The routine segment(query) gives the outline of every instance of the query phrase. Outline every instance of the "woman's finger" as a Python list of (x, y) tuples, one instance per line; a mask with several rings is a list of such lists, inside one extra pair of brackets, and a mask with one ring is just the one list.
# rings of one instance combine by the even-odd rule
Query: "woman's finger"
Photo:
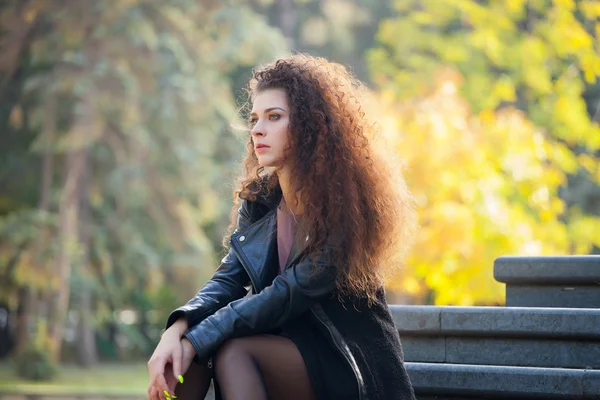
[(152, 386), (150, 390), (150, 395), (149, 400), (161, 400), (161, 398), (159, 395), (157, 388), (154, 386)]
[(181, 342), (179, 345), (173, 353), (172, 356), (173, 361), (172, 364), (172, 372), (175, 379), (178, 380), (178, 377), (180, 374), (183, 375), (182, 366), (182, 347)]
[(160, 398), (164, 398), (164, 391), (169, 391), (169, 389), (164, 375), (166, 370), (168, 369), (166, 360), (160, 358), (153, 360), (149, 363), (149, 370), (151, 381), (151, 385), (154, 386), (157, 391)]
[(156, 378), (154, 387), (158, 390), (160, 398), (164, 398), (165, 396), (165, 391), (171, 395), (175, 393), (170, 392), (167, 383), (163, 374), (159, 374)]

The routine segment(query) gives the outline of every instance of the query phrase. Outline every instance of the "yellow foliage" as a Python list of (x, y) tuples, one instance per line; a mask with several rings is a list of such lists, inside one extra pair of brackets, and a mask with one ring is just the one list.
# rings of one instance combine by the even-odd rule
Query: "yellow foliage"
[(575, 8), (575, 4), (574, 0), (554, 0), (555, 6), (558, 7), (564, 8), (570, 11), (574, 9)]
[(596, 0), (585, 0), (580, 2), (579, 7), (585, 18), (592, 20), (596, 19), (600, 19), (600, 3)]
[(583, 97), (586, 85), (596, 83), (600, 72), (600, 2), (596, 0), (509, 0), (480, 2), (473, 0), (453, 0), (441, 1), (403, 0), (402, 5), (394, 4), (400, 14), (396, 18), (387, 20), (379, 32), (378, 39), (383, 45), (367, 56), (377, 85), (394, 89), (400, 98), (419, 96), (432, 88), (432, 76), (439, 67), (452, 66), (464, 74), (465, 82), (461, 87), (462, 93), (476, 113), (489, 109), (493, 110), (511, 104), (526, 111), (528, 119), (544, 129), (544, 136), (563, 139), (571, 147), (584, 147), (586, 152), (593, 152), (600, 148), (600, 128), (590, 120)]
[(527, 0), (505, 0), (504, 5), (508, 11), (514, 14), (520, 14), (522, 11)]
[(405, 175), (417, 202), (420, 231), (403, 276), (389, 285), (391, 289), (404, 291), (423, 302), (429, 290), (433, 292), (435, 304), (475, 305), (504, 303), (504, 286), (493, 279), (493, 263), (496, 257), (506, 255), (536, 255), (587, 252), (600, 235), (598, 218), (582, 217), (567, 225), (563, 221), (565, 206), (558, 196), (559, 187), (566, 182), (566, 171), (575, 171), (579, 163), (585, 164), (587, 171), (597, 173), (598, 161), (587, 155), (576, 156), (564, 145), (550, 140), (519, 110), (507, 108), (496, 111), (485, 110), (473, 115), (466, 101), (459, 95), (461, 77), (447, 69), (434, 79), (436, 85), (429, 95), (403, 101), (395, 100), (388, 90), (381, 94), (375, 107), (381, 122), (385, 144), (406, 160), (409, 167)]

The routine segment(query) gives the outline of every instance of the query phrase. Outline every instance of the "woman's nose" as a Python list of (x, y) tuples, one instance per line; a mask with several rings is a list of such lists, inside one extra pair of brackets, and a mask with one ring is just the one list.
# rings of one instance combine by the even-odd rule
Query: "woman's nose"
[(264, 136), (264, 131), (260, 125), (258, 124), (260, 123), (256, 123), (251, 130), (251, 134), (253, 137)]

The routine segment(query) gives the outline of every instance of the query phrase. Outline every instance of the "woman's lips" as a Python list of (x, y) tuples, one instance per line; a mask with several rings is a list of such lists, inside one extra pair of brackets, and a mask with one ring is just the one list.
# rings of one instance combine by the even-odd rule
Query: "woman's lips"
[(258, 152), (263, 152), (269, 149), (271, 147), (267, 146), (263, 146), (259, 147), (256, 147), (255, 151)]

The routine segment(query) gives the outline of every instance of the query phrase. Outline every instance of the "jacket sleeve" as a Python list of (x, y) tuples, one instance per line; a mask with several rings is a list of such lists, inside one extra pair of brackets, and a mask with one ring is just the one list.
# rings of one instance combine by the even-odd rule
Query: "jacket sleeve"
[[(250, 279), (247, 273), (231, 249), (228, 253), (221, 261), (220, 265), (211, 279), (205, 283), (195, 296), (184, 305), (171, 312), (167, 320), (166, 327), (167, 329), (182, 316), (187, 317), (188, 327), (192, 327), (204, 319), (229, 303), (246, 295), (248, 291), (246, 288), (250, 283)], [(247, 200), (242, 200), (242, 204), (238, 210), (238, 218), (236, 230), (242, 229), (251, 224), (248, 208)]]
[(230, 338), (245, 336), (267, 331), (280, 326), (288, 320), (300, 315), (321, 299), (331, 294), (335, 287), (335, 268), (323, 258), (317, 261), (318, 269), (314, 269), (313, 263), (309, 258), (305, 258), (297, 264), (289, 268), (275, 278), (270, 286), (258, 293), (232, 302), (195, 326), (190, 328), (185, 335), (190, 341), (196, 350), (198, 357), (204, 357), (212, 353), (226, 340)]

